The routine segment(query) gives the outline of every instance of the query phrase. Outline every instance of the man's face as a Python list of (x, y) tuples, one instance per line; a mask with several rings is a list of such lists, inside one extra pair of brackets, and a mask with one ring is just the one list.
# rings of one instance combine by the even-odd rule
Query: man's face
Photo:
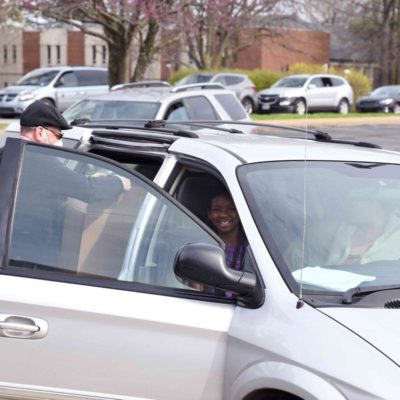
[(44, 127), (40, 126), (35, 128), (34, 140), (37, 142), (47, 144), (54, 144), (62, 138), (62, 132), (59, 128), (55, 127)]

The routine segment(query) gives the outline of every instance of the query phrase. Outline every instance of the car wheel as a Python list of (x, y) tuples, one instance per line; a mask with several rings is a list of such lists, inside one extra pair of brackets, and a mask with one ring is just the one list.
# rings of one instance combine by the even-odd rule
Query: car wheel
[(294, 104), (294, 108), (293, 109), (295, 114), (301, 115), (305, 114), (306, 110), (306, 104), (304, 100), (302, 99), (297, 99)]
[(400, 104), (398, 103), (396, 103), (393, 107), (393, 113), (398, 114), (400, 114)]
[(55, 107), (55, 102), (51, 99), (49, 98), (45, 98), (41, 100), (42, 102), (51, 106)]
[(253, 101), (249, 98), (245, 98), (242, 100), (242, 104), (246, 111), (249, 115), (253, 113), (254, 111), (254, 106)]
[(342, 114), (347, 114), (349, 111), (349, 104), (347, 100), (345, 99), (341, 99), (339, 103), (336, 112)]

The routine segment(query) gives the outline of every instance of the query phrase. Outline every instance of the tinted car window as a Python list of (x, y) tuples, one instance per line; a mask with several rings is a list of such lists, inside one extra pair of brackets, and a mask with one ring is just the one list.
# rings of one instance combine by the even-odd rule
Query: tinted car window
[(229, 115), (232, 120), (240, 120), (246, 118), (246, 114), (235, 96), (228, 94), (219, 94), (215, 95), (216, 100), (221, 104), (221, 105)]
[(77, 78), (78, 76), (79, 84), (82, 86), (86, 86), (107, 85), (108, 83), (108, 72), (104, 70), (77, 70), (76, 72)]
[(219, 118), (213, 108), (209, 101), (205, 97), (201, 96), (195, 96), (193, 97), (189, 97), (184, 100), (190, 119), (197, 120), (215, 120)]

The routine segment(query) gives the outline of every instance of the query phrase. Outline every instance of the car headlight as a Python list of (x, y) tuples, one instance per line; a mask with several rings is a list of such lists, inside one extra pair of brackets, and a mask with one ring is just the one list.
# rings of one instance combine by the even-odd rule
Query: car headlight
[(385, 100), (380, 100), (379, 103), (383, 105), (391, 105), (389, 104), (393, 103), (393, 99), (383, 99)]
[(279, 104), (281, 106), (288, 106), (292, 103), (292, 99), (287, 97), (282, 97), (281, 99), (280, 97)]
[(36, 95), (33, 93), (24, 93), (17, 96), (18, 100), (22, 101), (26, 101), (35, 99)]

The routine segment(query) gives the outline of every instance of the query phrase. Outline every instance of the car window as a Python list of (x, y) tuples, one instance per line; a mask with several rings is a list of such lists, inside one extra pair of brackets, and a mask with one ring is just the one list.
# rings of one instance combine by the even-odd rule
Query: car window
[(208, 99), (203, 96), (195, 96), (191, 97), (184, 98), (185, 107), (186, 106), (190, 119), (197, 120), (215, 120), (219, 119), (219, 118)]
[(313, 85), (318, 88), (323, 87), (324, 87), (324, 84), (321, 78), (319, 77), (315, 78), (314, 78), (310, 81), (309, 86), (312, 85)]
[(221, 83), (223, 85), (227, 85), (228, 83), (227, 84), (227, 79), (225, 78), (228, 78), (224, 75), (218, 75), (220, 76), (216, 76), (213, 80), (213, 82)]
[(45, 71), (39, 70), (34, 70), (22, 77), (16, 84), (16, 86), (47, 86), (56, 76), (60, 71), (58, 70)]
[(61, 77), (57, 80), (56, 85), (58, 87), (74, 87), (79, 86), (79, 83), (76, 75), (74, 72), (70, 71), (71, 72), (67, 72), (60, 76)]
[[(16, 199), (11, 230), (8, 257), (8, 268), (24, 271), (31, 276), (39, 276), (45, 272), (51, 274), (52, 279), (61, 280), (67, 276), (73, 279), (101, 280), (106, 283), (121, 281), (134, 282), (160, 287), (193, 289), (177, 280), (173, 271), (174, 257), (181, 246), (190, 242), (199, 242), (217, 244), (217, 240), (162, 194), (136, 176), (118, 166), (97, 158), (38, 145), (26, 144), (22, 164), (22, 168), (16, 191)], [(79, 163), (81, 174), (73, 170)]]
[[(283, 274), (289, 270), (294, 279), (300, 282), (300, 269), (304, 266), (303, 282), (308, 289), (330, 291), (344, 291), (351, 287), (351, 276), (362, 285), (398, 285), (400, 281), (400, 249), (398, 245), (400, 238), (400, 220), (399, 207), (400, 191), (398, 165), (374, 163), (313, 161), (307, 164), (307, 204), (306, 223), (303, 211), (304, 192), (303, 181), (304, 167), (299, 161), (250, 164), (240, 168), (238, 173), (240, 182), (259, 229), (267, 245)], [(306, 229), (305, 238), (302, 232)]]
[(189, 116), (185, 107), (181, 102), (179, 102), (174, 104), (167, 110), (165, 119), (168, 120), (189, 120)]
[(154, 102), (121, 101), (107, 100), (86, 100), (72, 106), (63, 113), (64, 118), (69, 122), (75, 119), (89, 119), (93, 120), (98, 119), (150, 119), (154, 118), (161, 104)]
[(332, 84), (331, 78), (327, 77), (323, 77), (322, 79), (321, 77), (323, 84), (323, 86), (326, 87), (330, 87), (334, 86)]
[(234, 95), (228, 94), (216, 94), (215, 97), (217, 101), (218, 101), (228, 114), (231, 119), (234, 120), (238, 120), (245, 119), (247, 115), (246, 114), (243, 108), (240, 103)]
[(333, 78), (330, 78), (333, 85), (334, 86), (339, 86), (344, 85), (345, 81), (342, 79), (335, 77), (331, 77)]
[(245, 79), (242, 77), (234, 76), (230, 76), (228, 75), (226, 76), (225, 77), (226, 85), (236, 85), (242, 82)]
[(108, 85), (108, 72), (105, 70), (77, 70), (76, 73), (80, 86), (91, 86), (104, 85)]

